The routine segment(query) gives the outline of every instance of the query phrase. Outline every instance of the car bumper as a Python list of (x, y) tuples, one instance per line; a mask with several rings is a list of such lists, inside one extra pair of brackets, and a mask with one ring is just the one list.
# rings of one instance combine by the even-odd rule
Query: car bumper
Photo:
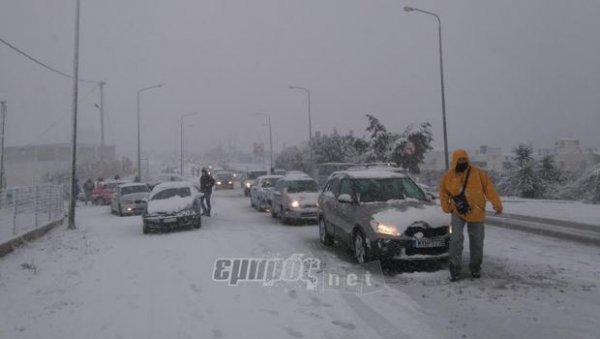
[(233, 183), (231, 184), (225, 184), (215, 185), (215, 189), (234, 189), (234, 185)]
[(200, 214), (188, 214), (190, 215), (168, 216), (147, 216), (143, 217), (144, 223), (147, 228), (152, 229), (157, 229), (164, 230), (182, 228), (188, 228), (193, 226), (197, 224), (198, 220), (201, 218)]
[(373, 256), (384, 259), (417, 260), (428, 260), (444, 258), (448, 256), (450, 235), (430, 238), (424, 238), (428, 240), (432, 240), (435, 244), (427, 245), (432, 247), (424, 247), (416, 243), (415, 239), (396, 239), (380, 238), (370, 242), (370, 249)]
[(290, 209), (285, 211), (285, 213), (284, 217), (289, 219), (298, 220), (317, 220), (318, 218), (318, 213), (317, 208), (299, 208), (297, 209)]
[(126, 214), (132, 215), (141, 214), (145, 211), (147, 205), (143, 204), (128, 204), (126, 205), (122, 205), (121, 208), (121, 213), (125, 215)]

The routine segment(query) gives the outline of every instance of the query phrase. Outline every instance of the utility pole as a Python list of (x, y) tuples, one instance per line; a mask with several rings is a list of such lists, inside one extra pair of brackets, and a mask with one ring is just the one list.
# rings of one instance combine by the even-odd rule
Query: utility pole
[(2, 101), (1, 103), (0, 101), (1, 117), (1, 131), (2, 133), (0, 145), (1, 149), (0, 162), (0, 192), (2, 192), (6, 184), (4, 181), (4, 156), (5, 150), (4, 145), (5, 137), (5, 133), (6, 127), (5, 129), (6, 115), (6, 101)]
[(100, 105), (99, 109), (100, 111), (101, 141), (101, 152), (104, 152), (105, 141), (104, 122), (104, 86), (107, 84), (103, 81), (99, 81), (100, 97)]
[(75, 218), (75, 210), (77, 197), (75, 193), (77, 187), (76, 174), (77, 137), (78, 92), (79, 64), (79, 37), (80, 15), (80, 0), (76, 0), (75, 32), (74, 50), (73, 95), (72, 109), (73, 113), (72, 140), (72, 157), (71, 172), (70, 195), (70, 201), (68, 219), (68, 229), (76, 229)]

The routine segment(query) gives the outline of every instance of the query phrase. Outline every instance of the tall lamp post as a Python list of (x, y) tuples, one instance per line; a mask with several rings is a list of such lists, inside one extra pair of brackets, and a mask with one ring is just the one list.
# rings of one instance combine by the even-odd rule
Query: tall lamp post
[(256, 113), (257, 115), (266, 116), (269, 130), (269, 134), (270, 154), (270, 165), (269, 174), (273, 174), (273, 168), (274, 170), (273, 163), (273, 151), (272, 134), (272, 130), (271, 119), (269, 114), (261, 113)]
[(445, 158), (445, 165), (447, 171), (449, 168), (449, 163), (448, 144), (447, 137), (446, 114), (445, 96), (444, 85), (443, 58), (442, 47), (442, 31), (441, 20), (439, 16), (435, 13), (408, 6), (405, 6), (404, 9), (407, 12), (417, 12), (433, 16), (437, 19), (438, 23), (439, 43), (440, 68), (441, 88), (442, 109), (443, 121), (444, 146)]
[(181, 156), (180, 169), (180, 175), (183, 176), (184, 174), (184, 124), (183, 126), (184, 118), (187, 117), (196, 115), (199, 113), (188, 113), (190, 114), (185, 114), (181, 115), (180, 120), (180, 136), (181, 140), (180, 151)]
[(94, 104), (95, 107), (99, 109), (100, 113), (100, 125), (101, 143), (102, 151), (104, 151), (105, 142), (104, 123), (104, 87), (107, 83), (103, 81), (98, 82), (98, 83), (100, 91), (100, 103), (98, 104)]
[(75, 218), (75, 210), (77, 198), (77, 194), (75, 194), (78, 184), (76, 175), (77, 137), (78, 98), (79, 57), (79, 48), (80, 26), (80, 9), (81, 5), (80, 0), (76, 0), (75, 24), (74, 47), (73, 72), (72, 113), (73, 114), (72, 123), (72, 154), (70, 192), (70, 198), (68, 218), (68, 229), (76, 229)]
[(137, 95), (137, 165), (138, 171), (137, 176), (138, 182), (142, 180), (141, 171), (141, 150), (140, 127), (140, 95), (142, 92), (157, 88), (163, 87), (165, 84), (157, 84), (157, 85), (146, 87), (138, 90)]

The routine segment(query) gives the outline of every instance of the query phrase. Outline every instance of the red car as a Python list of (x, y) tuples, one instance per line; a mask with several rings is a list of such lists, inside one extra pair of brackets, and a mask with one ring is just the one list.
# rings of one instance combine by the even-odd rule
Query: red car
[(123, 181), (104, 181), (98, 183), (95, 188), (91, 195), (90, 199), (94, 205), (107, 205), (111, 203), (113, 196), (115, 188), (119, 185), (126, 183)]

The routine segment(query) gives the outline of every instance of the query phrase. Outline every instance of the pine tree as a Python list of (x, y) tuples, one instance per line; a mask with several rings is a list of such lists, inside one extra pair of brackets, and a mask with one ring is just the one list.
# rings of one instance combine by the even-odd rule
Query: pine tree
[(539, 198), (542, 196), (543, 192), (542, 182), (535, 170), (535, 165), (532, 155), (533, 151), (531, 147), (526, 145), (520, 144), (515, 150), (514, 148), (516, 167), (507, 174), (501, 181), (499, 188), (502, 194), (515, 195), (525, 198)]

